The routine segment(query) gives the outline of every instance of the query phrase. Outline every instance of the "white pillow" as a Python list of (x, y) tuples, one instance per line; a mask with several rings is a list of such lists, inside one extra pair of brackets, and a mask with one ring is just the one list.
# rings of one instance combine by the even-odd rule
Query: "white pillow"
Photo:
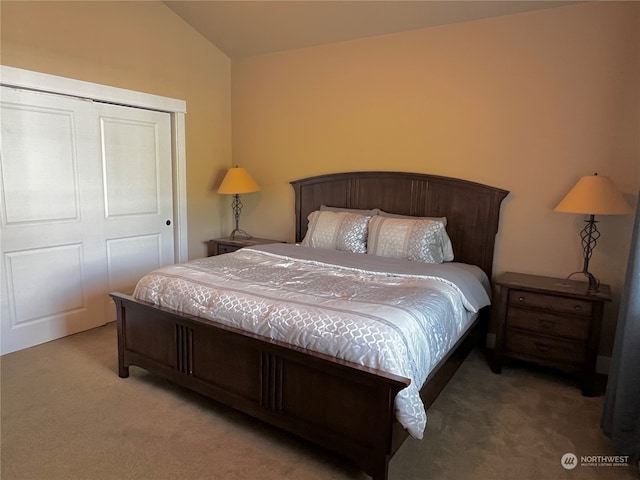
[[(442, 231), (442, 241), (443, 245), (442, 245), (444, 257), (444, 261), (448, 262), (454, 260), (454, 254), (452, 244), (450, 238), (447, 233), (446, 228)], [(419, 217), (389, 213), (378, 209), (378, 215), (385, 217), (394, 218), (417, 219), (425, 219), (434, 220), (442, 222), (445, 227), (447, 226), (447, 217)]]
[(444, 225), (442, 221), (423, 218), (413, 219), (376, 216), (371, 219), (369, 226), (368, 247), (367, 252), (374, 255), (393, 258), (402, 258), (412, 261), (418, 261), (428, 263), (442, 263), (445, 257), (443, 249), (443, 234), (446, 234)]
[(314, 211), (308, 217), (309, 222), (307, 232), (301, 244), (303, 246), (318, 248), (344, 250), (359, 253), (366, 253), (367, 249), (366, 243), (368, 230), (369, 216), (346, 212), (320, 211)]

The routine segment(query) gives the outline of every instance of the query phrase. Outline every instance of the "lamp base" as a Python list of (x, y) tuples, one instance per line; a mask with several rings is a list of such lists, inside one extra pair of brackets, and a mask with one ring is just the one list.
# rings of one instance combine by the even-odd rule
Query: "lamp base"
[(243, 239), (248, 240), (253, 238), (252, 236), (245, 231), (241, 229), (235, 228), (231, 233), (229, 237), (232, 240), (239, 239)]
[(235, 222), (235, 228), (231, 233), (229, 237), (231, 240), (235, 240), (236, 238), (241, 239), (247, 240), (253, 238), (252, 236), (245, 231), (239, 228), (239, 222), (240, 214), (242, 207), (242, 203), (239, 194), (234, 194), (234, 199), (232, 205), (232, 209), (234, 214)]
[(595, 217), (592, 213), (586, 221), (585, 219), (586, 224), (580, 234), (584, 253), (583, 254), (583, 270), (570, 274), (567, 279), (577, 274), (581, 274), (588, 278), (588, 286), (587, 293), (598, 293), (600, 282), (588, 271), (589, 267), (589, 262), (598, 239), (600, 237), (600, 233), (597, 228), (597, 221), (595, 221)]
[(594, 293), (598, 292), (599, 290), (600, 281), (589, 272), (584, 270), (582, 271), (574, 272), (567, 276), (567, 279), (569, 279), (574, 275), (581, 274), (588, 278), (588, 287), (587, 292)]

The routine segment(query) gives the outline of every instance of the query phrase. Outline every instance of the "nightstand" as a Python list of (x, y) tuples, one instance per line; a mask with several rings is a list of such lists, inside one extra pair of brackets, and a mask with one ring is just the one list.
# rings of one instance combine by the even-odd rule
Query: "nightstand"
[(207, 243), (208, 245), (208, 256), (213, 256), (232, 252), (244, 247), (266, 244), (277, 243), (286, 243), (279, 240), (259, 238), (253, 237), (249, 239), (241, 239), (239, 238), (235, 239), (225, 238), (209, 240)]
[(498, 326), (491, 368), (494, 373), (501, 373), (503, 361), (507, 357), (531, 362), (579, 374), (583, 396), (595, 396), (595, 372), (604, 303), (611, 300), (611, 291), (609, 285), (600, 285), (598, 292), (587, 293), (587, 283), (578, 281), (508, 272), (499, 276), (495, 282), (499, 289), (499, 296), (494, 308)]

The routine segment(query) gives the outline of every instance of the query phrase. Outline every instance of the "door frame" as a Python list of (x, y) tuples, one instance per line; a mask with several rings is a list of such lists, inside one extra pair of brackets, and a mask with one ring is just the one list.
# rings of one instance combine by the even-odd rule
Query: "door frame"
[(74, 97), (168, 113), (171, 118), (172, 154), (173, 217), (174, 227), (174, 262), (179, 263), (188, 261), (187, 223), (186, 166), (185, 125), (186, 101), (182, 100), (114, 87), (2, 65), (0, 65), (0, 85)]

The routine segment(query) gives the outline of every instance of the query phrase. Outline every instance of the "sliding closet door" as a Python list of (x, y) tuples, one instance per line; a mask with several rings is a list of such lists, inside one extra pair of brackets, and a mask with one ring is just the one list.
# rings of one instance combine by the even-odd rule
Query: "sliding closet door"
[[(104, 222), (103, 226), (108, 272), (108, 291), (132, 293), (136, 283), (143, 275), (156, 268), (173, 263), (174, 255), (172, 205), (171, 148), (171, 133), (170, 114), (114, 105), (95, 103), (100, 131), (100, 157), (104, 187)], [(109, 299), (108, 321), (115, 320), (115, 307)]]
[(0, 102), (1, 137), (0, 151), (1, 239), (0, 244), (2, 268), (2, 353), (18, 350), (103, 324), (113, 319), (109, 309), (108, 291), (114, 289), (130, 290), (136, 275), (140, 276), (148, 270), (173, 261), (173, 228), (165, 223), (171, 220), (171, 148), (167, 114), (100, 104), (80, 99), (2, 87)]
[(40, 343), (105, 323), (105, 311), (102, 295), (102, 279), (106, 274), (106, 261), (101, 239), (102, 188), (99, 159), (95, 145), (97, 130), (95, 123), (85, 120), (92, 117), (92, 102), (2, 87), (0, 117), (1, 121), (2, 227), (1, 238), (2, 260), (2, 349), (4, 353)]

